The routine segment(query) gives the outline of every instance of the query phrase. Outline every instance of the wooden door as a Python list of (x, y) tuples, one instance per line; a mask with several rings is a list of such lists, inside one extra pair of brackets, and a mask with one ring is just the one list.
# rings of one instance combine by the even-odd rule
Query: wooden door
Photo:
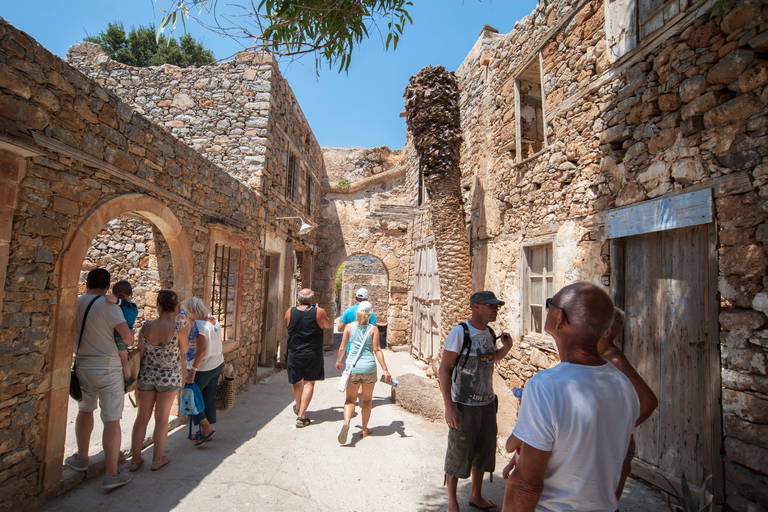
[(412, 353), (416, 356), (431, 360), (439, 356), (442, 339), (440, 331), (440, 312), (439, 299), (440, 293), (436, 254), (434, 239), (430, 237), (415, 244), (414, 261), (413, 313), (412, 322)]
[[(659, 407), (647, 421), (636, 429), (637, 454), (632, 466), (635, 474), (665, 489), (670, 488), (662, 476), (676, 484), (683, 473), (693, 485), (699, 485), (707, 475), (715, 474), (715, 480), (722, 477), (719, 449), (721, 434), (712, 415), (720, 416), (717, 396), (713, 396), (711, 356), (713, 345), (717, 354), (718, 335), (711, 327), (713, 297), (710, 272), (711, 256), (708, 225), (699, 225), (624, 238), (623, 257), (623, 307), (627, 315), (623, 341), (624, 350), (629, 360), (659, 397)], [(718, 370), (720, 361), (713, 361)]]

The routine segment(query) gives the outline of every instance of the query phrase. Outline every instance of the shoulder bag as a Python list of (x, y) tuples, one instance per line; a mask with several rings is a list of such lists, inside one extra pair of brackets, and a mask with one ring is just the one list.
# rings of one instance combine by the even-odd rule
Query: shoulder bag
[(363, 343), (360, 347), (356, 355), (354, 360), (351, 365), (349, 370), (345, 370), (343, 371), (339, 382), (338, 389), (341, 392), (345, 392), (347, 387), (351, 372), (358, 360), (363, 350), (363, 346), (368, 335), (371, 329), (370, 324), (363, 337)]
[(75, 355), (71, 372), (71, 376), (69, 393), (71, 398), (78, 402), (82, 401), (82, 393), (79, 380), (76, 374), (77, 354), (83, 334), (88, 313), (93, 303), (101, 296), (96, 296), (88, 305), (85, 311), (81, 327), (78, 343), (75, 351)]

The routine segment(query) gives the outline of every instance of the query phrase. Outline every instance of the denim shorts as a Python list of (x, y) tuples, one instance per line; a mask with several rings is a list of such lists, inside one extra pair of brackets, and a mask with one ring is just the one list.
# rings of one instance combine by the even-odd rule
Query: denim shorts
[(171, 385), (157, 385), (143, 382), (139, 381), (137, 385), (137, 389), (139, 392), (148, 393), (154, 392), (161, 393), (170, 393), (175, 392), (181, 389), (181, 386)]
[(76, 371), (81, 387), (83, 398), (78, 407), (79, 412), (94, 412), (98, 405), (102, 422), (109, 422), (121, 420), (124, 404), (124, 378), (122, 369), (102, 370), (90, 370), (86, 368), (77, 368)]

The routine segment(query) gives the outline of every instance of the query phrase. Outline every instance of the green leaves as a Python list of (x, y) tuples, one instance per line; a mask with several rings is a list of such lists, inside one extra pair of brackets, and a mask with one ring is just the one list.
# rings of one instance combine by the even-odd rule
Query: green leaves
[(108, 56), (114, 60), (132, 66), (141, 67), (162, 65), (167, 63), (182, 67), (207, 65), (216, 62), (213, 53), (198, 43), (188, 34), (183, 35), (178, 42), (172, 37), (167, 38), (161, 34), (157, 33), (153, 25), (132, 28), (127, 36), (122, 22), (108, 23), (107, 30), (96, 36), (90, 36), (85, 39), (99, 44)]
[[(199, 6), (213, 13), (218, 25), (213, 29), (226, 34), (254, 39), (257, 46), (281, 56), (296, 56), (314, 52), (318, 72), (323, 65), (337, 68), (338, 72), (347, 71), (350, 66), (355, 45), (370, 37), (372, 32), (379, 31), (386, 41), (385, 49), (396, 48), (407, 24), (414, 23), (406, 9), (414, 4), (408, 0), (261, 0), (258, 4), (254, 2), (226, 3), (227, 12), (217, 12), (218, 0), (172, 0), (174, 7), (164, 15), (157, 33), (157, 38), (168, 25), (174, 30), (178, 18), (189, 17), (189, 7)], [(232, 25), (225, 27), (220, 24), (222, 19), (230, 21)], [(241, 20), (248, 20), (254, 31)], [(386, 30), (382, 30), (382, 23), (386, 21)]]

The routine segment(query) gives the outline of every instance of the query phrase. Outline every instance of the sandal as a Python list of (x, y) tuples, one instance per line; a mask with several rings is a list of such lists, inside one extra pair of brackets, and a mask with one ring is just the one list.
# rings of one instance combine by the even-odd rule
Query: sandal
[(296, 428), (302, 428), (309, 425), (311, 421), (309, 418), (305, 418), (297, 417), (296, 420)]
[(208, 435), (203, 435), (199, 437), (198, 438), (194, 443), (195, 446), (198, 447), (207, 441), (210, 441), (212, 436), (215, 434), (216, 430), (212, 430)]
[(299, 411), (296, 405), (293, 405), (293, 410), (294, 414), (298, 416), (299, 412)]
[(145, 459), (141, 458), (137, 460), (136, 459), (132, 459), (129, 466), (129, 470), (130, 472), (134, 472), (138, 470), (141, 465), (143, 464), (144, 460)]
[(156, 471), (168, 464), (171, 460), (169, 457), (163, 456), (162, 456), (160, 460), (156, 461), (153, 461), (151, 465), (151, 469), (152, 471)]

